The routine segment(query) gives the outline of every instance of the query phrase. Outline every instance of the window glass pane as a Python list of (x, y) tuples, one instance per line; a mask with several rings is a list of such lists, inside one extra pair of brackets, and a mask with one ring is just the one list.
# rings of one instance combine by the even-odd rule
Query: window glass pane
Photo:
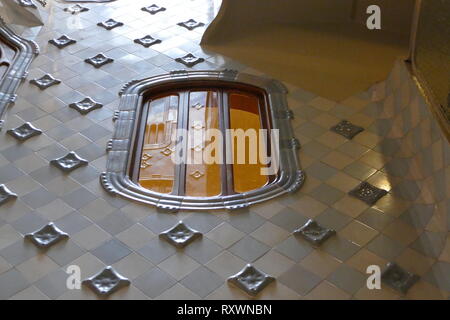
[(178, 95), (174, 94), (169, 94), (153, 99), (149, 102), (148, 113), (145, 131), (144, 142), (140, 164), (139, 182), (141, 186), (150, 190), (161, 193), (169, 193), (173, 191), (174, 181), (175, 166), (170, 156), (174, 150), (174, 138), (176, 134), (179, 99)]
[(261, 175), (261, 171), (266, 165), (260, 163), (259, 154), (259, 148), (266, 148), (265, 142), (259, 140), (259, 130), (262, 129), (261, 124), (261, 119), (259, 107), (259, 100), (257, 95), (242, 91), (230, 91), (228, 94), (228, 100), (230, 120), (230, 125), (231, 132), (232, 144), (231, 148), (233, 155), (233, 182), (235, 192), (240, 193), (249, 191), (263, 187), (268, 183), (268, 176)]
[[(221, 194), (221, 164), (224, 161), (203, 161), (210, 154), (207, 150), (211, 148), (210, 142), (207, 141), (206, 131), (211, 129), (219, 130), (219, 110), (218, 101), (219, 95), (217, 91), (191, 91), (189, 94), (189, 112), (188, 129), (190, 133), (188, 148), (187, 153), (191, 160), (186, 167), (186, 177), (185, 194), (188, 196), (207, 197), (216, 196)], [(212, 148), (211, 156), (216, 156), (216, 152), (219, 152), (218, 157), (223, 153)]]

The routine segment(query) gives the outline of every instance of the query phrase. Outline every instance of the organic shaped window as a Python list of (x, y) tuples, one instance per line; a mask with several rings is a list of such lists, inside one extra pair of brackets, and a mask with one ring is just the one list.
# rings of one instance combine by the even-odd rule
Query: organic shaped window
[[(258, 159), (258, 154), (267, 152), (266, 144), (260, 144), (259, 133), (261, 129), (267, 129), (270, 123), (265, 123), (261, 114), (267, 112), (263, 97), (253, 92), (218, 87), (214, 88), (194, 87), (189, 89), (183, 88), (150, 97), (145, 105), (147, 116), (140, 159), (139, 184), (143, 187), (156, 192), (167, 194), (171, 193), (196, 197), (210, 197), (226, 194), (241, 193), (264, 187), (269, 181), (269, 177), (261, 174), (261, 169), (267, 166)], [(175, 143), (178, 129), (182, 129), (185, 122), (187, 143), (180, 145), (179, 151), (184, 157), (185, 170), (177, 174), (177, 167), (172, 157), (177, 147)], [(208, 134), (212, 131), (222, 133), (221, 144), (216, 152), (222, 151), (209, 161), (204, 157), (209, 156), (207, 148), (209, 143)], [(223, 141), (228, 131), (233, 141)], [(250, 143), (257, 147), (263, 147), (261, 151), (257, 148), (251, 153)], [(226, 163), (227, 156), (233, 160)], [(241, 131), (241, 136), (232, 133)]]
[(102, 182), (107, 190), (135, 200), (152, 204), (165, 209), (201, 209), (240, 208), (298, 189), (303, 182), (304, 176), (298, 165), (295, 140), (290, 125), (291, 112), (287, 108), (284, 87), (276, 81), (227, 71), (189, 72), (184, 71), (131, 82), (123, 89), (120, 109), (116, 114), (115, 134), (109, 145), (108, 171), (102, 174)]

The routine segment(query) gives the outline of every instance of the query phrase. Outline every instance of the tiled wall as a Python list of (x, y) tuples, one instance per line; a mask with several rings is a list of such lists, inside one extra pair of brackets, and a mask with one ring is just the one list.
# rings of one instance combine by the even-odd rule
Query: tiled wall
[(416, 66), (422, 77), (422, 81), (425, 81), (428, 87), (439, 104), (443, 107), (443, 111), (449, 122), (450, 120), (450, 83), (450, 1), (434, 0), (422, 1), (417, 33), (415, 59)]
[(424, 229), (427, 239), (422, 238), (423, 243), (418, 245), (432, 245), (438, 257), (443, 249), (447, 233), (450, 229), (450, 145), (445, 137), (425, 100), (411, 76), (405, 63), (399, 60), (386, 81), (374, 86), (369, 90), (375, 102), (367, 109), (367, 113), (377, 119), (372, 125), (371, 130), (376, 130), (383, 138), (378, 147), (380, 152), (390, 158), (385, 168), (389, 176), (394, 178), (392, 193), (406, 201), (409, 205), (409, 209), (403, 214), (403, 218), (411, 222), (419, 229)]

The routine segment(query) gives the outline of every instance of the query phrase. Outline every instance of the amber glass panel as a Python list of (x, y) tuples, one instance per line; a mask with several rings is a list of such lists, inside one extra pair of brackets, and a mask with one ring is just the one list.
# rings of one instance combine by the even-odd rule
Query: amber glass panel
[[(238, 150), (239, 144), (244, 142), (239, 142), (237, 138), (233, 138), (234, 143), (232, 148), (233, 156), (233, 169), (234, 191), (238, 193), (246, 192), (260, 188), (268, 183), (268, 176), (261, 175), (261, 169), (266, 166), (260, 163), (258, 155), (258, 149), (249, 150), (250, 143), (254, 148), (256, 144), (265, 148), (265, 143), (259, 143), (259, 131), (261, 129), (261, 120), (259, 108), (259, 100), (257, 95), (250, 93), (238, 91), (233, 91), (228, 93), (228, 99), (230, 119), (230, 129), (234, 130), (241, 129), (245, 131), (250, 129), (254, 130), (256, 140), (250, 142), (250, 138), (245, 137), (245, 154), (240, 156), (245, 157), (245, 161), (238, 162), (239, 158)], [(252, 157), (256, 157), (256, 163), (250, 161)]]
[(161, 193), (169, 193), (173, 191), (174, 181), (175, 166), (170, 156), (174, 151), (174, 138), (176, 133), (179, 98), (177, 94), (168, 94), (153, 99), (149, 102), (148, 113), (145, 131), (143, 147), (140, 164), (139, 182), (141, 186), (150, 190)]
[(218, 91), (191, 91), (189, 94), (189, 114), (188, 129), (190, 132), (190, 141), (187, 152), (188, 156), (190, 156), (191, 162), (186, 165), (186, 179), (185, 192), (186, 196), (206, 197), (216, 196), (221, 194), (221, 163), (216, 163), (208, 164), (203, 161), (206, 154), (204, 149), (208, 144), (205, 140), (205, 132), (209, 129), (215, 129), (219, 130), (219, 120)]

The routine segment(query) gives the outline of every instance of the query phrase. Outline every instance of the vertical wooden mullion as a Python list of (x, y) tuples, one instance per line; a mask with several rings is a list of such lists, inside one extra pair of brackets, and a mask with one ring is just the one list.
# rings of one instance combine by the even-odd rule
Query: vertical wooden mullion
[[(188, 140), (187, 135), (182, 142), (177, 142), (174, 152), (181, 152), (184, 159), (183, 163), (176, 165), (175, 173), (175, 177), (174, 188), (172, 194), (180, 196), (185, 196), (186, 167), (187, 151)], [(188, 130), (189, 106), (189, 91), (180, 92), (179, 98), (178, 119), (178, 124), (177, 129), (182, 130), (180, 129)]]
[(229, 155), (231, 159), (235, 158), (233, 156), (232, 143), (230, 146), (227, 142), (227, 135), (226, 130), (230, 128), (230, 108), (228, 102), (228, 90), (221, 90), (221, 94), (222, 100), (221, 98), (223, 114), (221, 124), (223, 124), (223, 131), (222, 129), (223, 137), (223, 142), (224, 148), (223, 152), (224, 160), (223, 168), (224, 174), (223, 180), (225, 181), (225, 186), (224, 193), (228, 195), (234, 194), (233, 165), (226, 162)]
[(133, 167), (131, 173), (131, 180), (137, 183), (139, 179), (141, 160), (143, 151), (145, 144), (146, 124), (150, 107), (151, 99), (145, 103), (143, 108), (142, 113), (139, 119), (139, 126), (136, 132), (137, 136), (135, 148), (130, 150), (134, 150), (134, 156)]
[(223, 90), (218, 89), (218, 97), (219, 119), (219, 129), (222, 135), (222, 149), (221, 180), (221, 191), (222, 195), (228, 194), (227, 171), (226, 164), (225, 159), (226, 161), (226, 155), (225, 132), (226, 128), (225, 121), (225, 108), (223, 98)]

